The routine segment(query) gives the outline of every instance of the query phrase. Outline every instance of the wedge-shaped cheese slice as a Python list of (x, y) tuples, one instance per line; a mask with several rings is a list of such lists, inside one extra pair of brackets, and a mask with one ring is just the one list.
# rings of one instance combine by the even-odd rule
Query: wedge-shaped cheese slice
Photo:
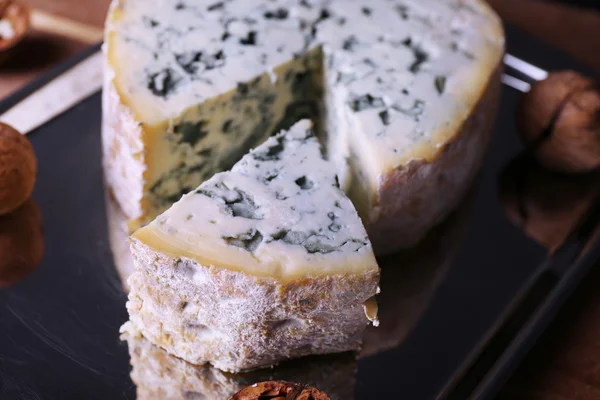
[(504, 40), (500, 21), (483, 0), (114, 0), (108, 17), (105, 51), (107, 68), (104, 96), (104, 145), (106, 177), (132, 228), (145, 224), (214, 173), (230, 168), (241, 156), (273, 134), (304, 117), (312, 119), (340, 178), (341, 187), (348, 192), (364, 221), (377, 253), (388, 253), (417, 241), (458, 203), (475, 174), (486, 145), (498, 100), (499, 76)]
[(183, 198), (150, 224), (136, 232), (132, 238), (132, 251), (136, 272), (128, 279), (131, 289), (128, 307), (131, 321), (145, 337), (178, 357), (197, 364), (208, 362), (223, 370), (237, 371), (275, 364), (284, 359), (310, 354), (332, 353), (358, 349), (369, 317), (375, 319), (370, 300), (378, 290), (379, 270), (366, 232), (353, 205), (340, 188), (333, 165), (322, 158), (321, 149), (308, 121), (300, 121), (287, 132), (270, 139), (244, 157), (229, 172), (219, 173)]

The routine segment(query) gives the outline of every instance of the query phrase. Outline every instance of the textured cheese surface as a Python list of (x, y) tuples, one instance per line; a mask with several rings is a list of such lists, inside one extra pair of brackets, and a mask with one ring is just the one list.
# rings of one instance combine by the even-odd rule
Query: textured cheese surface
[(242, 271), (251, 275), (271, 277), (283, 280), (337, 274), (359, 274), (378, 268), (365, 230), (351, 202), (341, 190), (332, 164), (322, 158), (321, 148), (309, 121), (301, 121), (285, 132), (271, 138), (245, 156), (229, 171), (218, 174), (184, 197), (149, 225), (136, 232), (133, 236), (159, 252), (194, 259), (203, 265)]
[(434, 160), (440, 148), (454, 137), (479, 100), (503, 53), (503, 32), (499, 20), (483, 0), (115, 0), (107, 24), (107, 66), (116, 72), (112, 81), (120, 97), (144, 130), (145, 195), (149, 198), (145, 213), (161, 210), (217, 171), (228, 169), (250, 148), (257, 145), (270, 135), (306, 116), (315, 120), (344, 187), (357, 186), (352, 196), (367, 224), (378, 217), (375, 207), (382, 177), (391, 171), (402, 168), (412, 160)]

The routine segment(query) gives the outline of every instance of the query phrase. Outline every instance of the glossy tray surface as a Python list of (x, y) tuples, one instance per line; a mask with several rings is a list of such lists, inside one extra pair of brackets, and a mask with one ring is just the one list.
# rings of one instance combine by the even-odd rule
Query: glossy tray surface
[[(114, 268), (108, 237), (102, 178), (100, 135), (100, 97), (98, 93), (30, 135), (39, 159), (39, 174), (33, 201), (41, 208), (44, 232), (44, 254), (41, 264), (19, 283), (0, 289), (0, 399), (134, 399), (136, 389), (130, 378), (130, 360), (126, 344), (119, 339), (119, 327), (128, 318), (124, 305), (126, 298)], [(494, 137), (479, 179), (460, 208), (415, 249), (383, 259), (382, 294), (380, 301), (382, 326), (367, 333), (364, 353), (357, 363), (345, 357), (324, 357), (297, 364), (269, 371), (267, 376), (304, 379), (362, 400), (378, 398), (433, 399), (444, 387), (493, 326), (507, 305), (547, 256), (546, 250), (509, 221), (499, 200), (498, 176), (521, 149), (515, 130), (514, 113), (521, 93), (505, 88)], [(509, 52), (547, 69), (573, 68), (590, 73), (574, 61), (509, 27), (507, 31)], [(140, 350), (147, 358), (142, 368), (158, 375), (172, 373), (170, 384), (190, 367), (163, 354)], [(209, 376), (217, 375), (223, 392), (264, 377), (265, 373), (243, 377), (225, 376), (204, 369), (198, 384), (209, 382)], [(198, 389), (181, 387), (181, 398), (212, 398)]]

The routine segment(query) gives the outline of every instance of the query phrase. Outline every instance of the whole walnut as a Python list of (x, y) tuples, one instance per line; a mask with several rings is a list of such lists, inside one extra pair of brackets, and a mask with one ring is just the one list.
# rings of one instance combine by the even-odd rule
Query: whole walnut
[(600, 167), (600, 93), (594, 81), (584, 77), (573, 71), (563, 71), (550, 74), (548, 78), (533, 85), (530, 91), (524, 95), (517, 113), (517, 122), (522, 140), (529, 146), (538, 162), (546, 168), (556, 171), (568, 173), (585, 173)]
[(41, 212), (37, 204), (33, 200), (29, 200), (10, 214), (0, 216), (0, 288), (9, 286), (19, 282), (30, 274), (40, 263), (44, 253), (44, 243)]
[(266, 381), (249, 386), (232, 396), (230, 400), (313, 400), (331, 400), (326, 394), (316, 389), (295, 383), (282, 381)]
[(0, 123), (0, 215), (9, 213), (17, 208), (30, 198), (35, 184), (37, 169), (37, 163), (33, 147), (27, 138), (11, 127), (5, 124)]
[(25, 37), (31, 26), (31, 12), (29, 7), (20, 1), (10, 0), (0, 0), (0, 63), (8, 59), (12, 54), (14, 49)]

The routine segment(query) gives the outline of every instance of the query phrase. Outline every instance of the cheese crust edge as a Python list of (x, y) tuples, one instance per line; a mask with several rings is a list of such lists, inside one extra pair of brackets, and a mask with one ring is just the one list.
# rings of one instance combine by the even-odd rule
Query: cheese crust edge
[(277, 364), (283, 360), (314, 354), (326, 354), (360, 350), (363, 332), (369, 322), (364, 310), (364, 303), (378, 292), (379, 270), (370, 270), (360, 274), (324, 276), (285, 282), (257, 277), (213, 266), (203, 266), (193, 260), (161, 254), (134, 238), (130, 242), (136, 272), (129, 278), (130, 291), (128, 305), (130, 321), (141, 334), (170, 353), (193, 364), (209, 363), (224, 371), (239, 372)]

